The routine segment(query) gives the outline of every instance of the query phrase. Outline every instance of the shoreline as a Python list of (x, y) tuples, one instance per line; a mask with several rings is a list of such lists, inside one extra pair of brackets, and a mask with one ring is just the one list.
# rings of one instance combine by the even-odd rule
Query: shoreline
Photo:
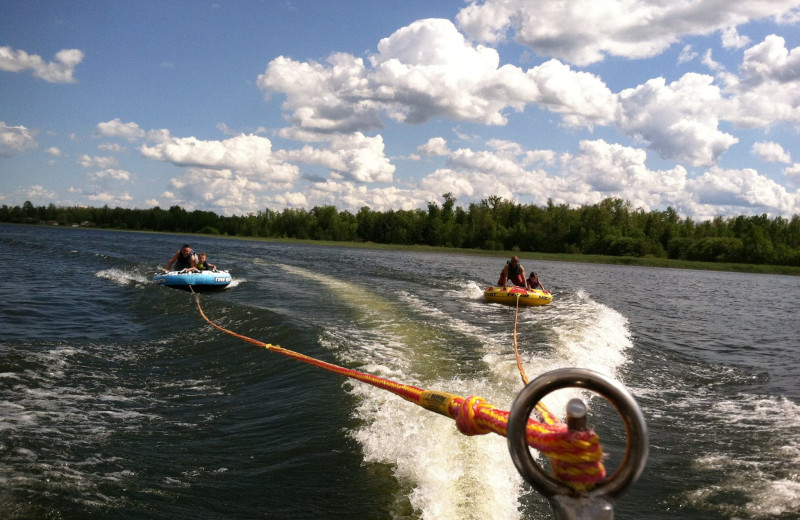
[[(68, 230), (84, 230), (147, 233), (166, 235), (210, 238), (228, 240), (245, 240), (266, 242), (302, 244), (330, 247), (340, 247), (439, 254), (456, 254), (504, 258), (517, 255), (520, 259), (631, 266), (733, 272), (795, 276), (800, 276), (800, 267), (760, 264), (719, 263), (669, 259), (665, 258), (570, 254), (566, 253), (542, 253), (517, 251), (468, 249), (449, 247), (438, 247), (423, 245), (384, 244), (370, 242), (346, 242), (288, 238), (235, 236), (195, 233), (184, 233), (110, 228), (51, 226), (43, 226)], [(41, 224), (6, 223), (2, 224), (18, 226), (42, 226)]]

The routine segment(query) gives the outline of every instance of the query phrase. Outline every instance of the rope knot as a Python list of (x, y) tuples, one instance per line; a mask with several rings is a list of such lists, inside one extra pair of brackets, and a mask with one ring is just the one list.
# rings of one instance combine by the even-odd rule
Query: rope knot
[(463, 401), (458, 407), (457, 413), (454, 418), (458, 429), (462, 433), (469, 436), (486, 434), (493, 430), (478, 423), (475, 418), (476, 413), (482, 406), (487, 406), (485, 400), (477, 396), (470, 396)]
[(602, 460), (604, 456), (597, 434), (593, 431), (570, 432), (565, 429), (559, 432), (554, 432), (534, 439), (528, 438), (528, 443), (550, 459), (554, 477), (580, 492), (586, 491), (605, 478), (606, 472)]

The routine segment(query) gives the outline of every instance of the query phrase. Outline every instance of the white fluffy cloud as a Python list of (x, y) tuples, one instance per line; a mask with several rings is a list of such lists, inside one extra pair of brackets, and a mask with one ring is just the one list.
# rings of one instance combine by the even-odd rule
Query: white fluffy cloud
[(63, 49), (56, 53), (53, 61), (47, 62), (37, 55), (29, 54), (23, 50), (15, 50), (8, 46), (0, 47), (0, 70), (15, 72), (30, 69), (35, 77), (51, 83), (74, 83), (78, 81), (73, 77), (76, 66), (80, 64), (84, 57), (83, 52), (77, 49)]
[(532, 2), (525, 0), (484, 0), (473, 2), (456, 16), (459, 26), (471, 37), (480, 42), (497, 43), (505, 39), (510, 30), (515, 42), (529, 47), (539, 55), (557, 58), (578, 65), (587, 65), (604, 60), (606, 56), (617, 56), (635, 59), (651, 57), (659, 54), (685, 36), (709, 34), (720, 30), (730, 45), (741, 45), (742, 40), (733, 36), (736, 26), (749, 21), (778, 16), (797, 8), (797, 0), (776, 0), (768, 2), (754, 2), (750, 0), (728, 0), (723, 6), (714, 0), (678, 0), (666, 2), (655, 2), (643, 0), (572, 0), (568, 2)]
[(240, 135), (221, 141), (209, 141), (199, 140), (193, 137), (182, 138), (166, 137), (152, 146), (145, 144), (140, 149), (143, 156), (149, 159), (170, 162), (179, 166), (190, 166), (218, 170), (232, 170), (255, 180), (276, 183), (287, 183), (295, 181), (299, 176), (298, 168), (279, 159), (272, 153), (272, 145), (269, 139), (253, 135)]
[(787, 177), (796, 179), (800, 180), (800, 163), (795, 163), (789, 166), (784, 169), (784, 173)]
[(15, 153), (24, 151), (39, 146), (35, 139), (37, 132), (22, 126), (7, 126), (5, 122), (0, 121), (0, 157), (9, 157)]
[(750, 169), (730, 170), (712, 167), (695, 177), (680, 165), (664, 170), (654, 170), (647, 167), (647, 151), (598, 139), (581, 141), (578, 152), (558, 155), (551, 150), (529, 150), (511, 141), (492, 140), (487, 151), (464, 148), (449, 151), (443, 138), (433, 138), (426, 143), (432, 149), (445, 154), (446, 167), (436, 169), (413, 185), (376, 187), (337, 178), (310, 183), (301, 190), (294, 186), (278, 192), (270, 190), (268, 185), (231, 169), (189, 167), (178, 177), (171, 180), (171, 188), (162, 198), (192, 210), (200, 200), (203, 208), (228, 214), (259, 211), (265, 207), (308, 207), (330, 205), (353, 212), (364, 206), (380, 211), (418, 208), (448, 192), (453, 194), (462, 205), (496, 196), (525, 203), (544, 205), (549, 200), (572, 205), (593, 204), (610, 197), (628, 200), (635, 207), (649, 210), (673, 206), (679, 213), (706, 219), (721, 214), (748, 214), (764, 212), (772, 214), (790, 214), (800, 212), (800, 193), (791, 193), (773, 181)]
[(180, 205), (193, 210), (199, 204), (202, 209), (215, 211), (224, 214), (255, 212), (264, 208), (260, 196), (264, 191), (264, 185), (243, 175), (235, 173), (228, 169), (212, 169), (192, 167), (187, 169), (178, 177), (171, 179), (170, 184), (173, 189), (161, 195), (167, 200), (169, 205)]
[(696, 204), (693, 213), (703, 215), (708, 218), (721, 212), (737, 214), (767, 213), (796, 214), (800, 211), (800, 201), (797, 193), (791, 194), (783, 187), (752, 169), (728, 170), (713, 167), (698, 178), (689, 182), (689, 188)]
[(345, 135), (334, 135), (327, 137), (328, 148), (317, 148), (307, 145), (298, 150), (291, 150), (277, 151), (274, 155), (282, 160), (310, 164), (322, 165), (334, 172), (336, 177), (362, 182), (391, 182), (395, 168), (384, 154), (384, 144), (382, 136), (368, 137), (358, 132)]
[(95, 135), (105, 137), (117, 137), (133, 141), (143, 138), (145, 136), (145, 132), (134, 122), (124, 123), (118, 117), (110, 121), (98, 123), (95, 130)]
[(369, 100), (369, 96), (357, 96), (360, 91), (367, 91), (363, 60), (344, 54), (334, 54), (328, 60), (329, 67), (314, 62), (304, 63), (281, 56), (271, 61), (264, 73), (258, 76), (258, 87), (267, 93), (281, 92), (287, 95), (282, 108), (293, 112), (292, 122), (295, 126), (315, 132), (352, 132), (360, 129), (367, 130), (381, 127), (378, 108), (375, 103)]
[(785, 122), (792, 124), (800, 124), (800, 48), (787, 49), (784, 39), (778, 36), (770, 35), (762, 42), (746, 50), (740, 69), (740, 76), (726, 76), (728, 91), (731, 95), (730, 110), (725, 114), (727, 118), (742, 127), (768, 127)]
[(94, 192), (96, 193), (87, 194), (85, 197), (94, 203), (112, 206), (124, 206), (134, 199), (129, 193), (109, 192)]
[(273, 199), (275, 203), (297, 201), (303, 200), (305, 207), (312, 206), (335, 205), (340, 210), (345, 209), (354, 213), (364, 206), (368, 206), (375, 211), (406, 210), (411, 210), (424, 206), (430, 199), (429, 194), (419, 189), (401, 188), (394, 186), (371, 188), (349, 182), (335, 182), (329, 180), (312, 184), (302, 194), (295, 192), (283, 194), (278, 198)]
[(736, 27), (728, 27), (722, 31), (721, 38), (723, 47), (727, 49), (738, 49), (744, 47), (750, 43), (750, 38), (739, 34)]
[(104, 157), (83, 155), (78, 159), (78, 163), (87, 168), (110, 168), (118, 165), (118, 162), (115, 157)]
[(441, 137), (435, 137), (430, 139), (425, 143), (417, 148), (418, 153), (422, 155), (441, 156), (447, 155), (449, 152), (447, 145), (447, 141)]
[(733, 136), (719, 130), (719, 114), (724, 104), (720, 89), (712, 83), (713, 77), (692, 73), (684, 75), (679, 81), (667, 84), (663, 78), (652, 79), (635, 88), (622, 90), (619, 95), (619, 109), (617, 124), (623, 132), (646, 142), (663, 157), (705, 166), (715, 163), (719, 156), (739, 140)]
[(744, 58), (740, 69), (745, 82), (749, 84), (758, 84), (767, 81), (776, 81), (782, 83), (800, 81), (800, 48), (796, 48), (789, 51), (786, 47), (784, 38), (776, 35), (768, 35), (764, 41), (746, 50), (744, 54)]
[(258, 85), (268, 96), (278, 92), (287, 96), (283, 107), (291, 112), (291, 121), (298, 128), (312, 132), (345, 132), (365, 131), (382, 127), (381, 116), (417, 125), (437, 116), (489, 125), (507, 124), (506, 109), (521, 111), (529, 103), (540, 103), (563, 117), (566, 124), (572, 126), (608, 123), (614, 115), (614, 96), (601, 80), (593, 74), (576, 71), (558, 61), (551, 61), (526, 71), (511, 65), (500, 66), (497, 50), (469, 43), (450, 21), (438, 19), (428, 19), (414, 22), (380, 41), (377, 54), (370, 58), (370, 68), (359, 58), (340, 53), (329, 56), (327, 64), (298, 62), (286, 57), (275, 58), (258, 78)]
[(752, 148), (752, 153), (757, 156), (766, 161), (772, 162), (791, 163), (791, 155), (787, 152), (784, 149), (780, 144), (773, 142), (755, 142)]
[(104, 170), (89, 173), (89, 178), (92, 180), (106, 180), (104, 179), (123, 181), (129, 181), (131, 177), (131, 173), (125, 170), (109, 168)]

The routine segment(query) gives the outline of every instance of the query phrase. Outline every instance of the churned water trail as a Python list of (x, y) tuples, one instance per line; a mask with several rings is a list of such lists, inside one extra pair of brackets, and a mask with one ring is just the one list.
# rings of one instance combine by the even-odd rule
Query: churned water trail
[[(341, 360), (359, 364), (362, 369), (409, 384), (466, 395), (487, 395), (486, 399), (497, 399), (507, 409), (522, 386), (512, 347), (514, 312), (509, 306), (495, 306), (495, 323), (501, 327), (500, 333), (449, 315), (406, 289), (396, 291), (353, 283), (294, 266), (276, 265), (289, 274), (324, 285), (331, 296), (327, 304), (350, 309), (347, 320), (336, 325), (328, 320), (325, 344), (337, 352)], [(393, 473), (404, 486), (400, 492), (409, 495), (410, 507), (423, 513), (424, 518), (484, 518), (489, 514), (519, 518), (519, 502), (524, 491), (520, 477), (508, 458), (504, 438), (464, 438), (449, 420), (429, 414), (376, 389), (354, 385), (351, 391), (361, 399), (354, 415), (365, 423), (352, 434), (364, 448), (367, 461), (393, 465)], [(630, 347), (625, 320), (619, 314), (583, 295), (547, 315), (539, 309), (523, 309), (522, 316), (526, 337), (542, 338), (540, 343), (526, 353), (526, 361), (535, 374), (561, 366), (602, 358), (604, 371), (613, 375), (617, 365), (625, 361), (622, 352)], [(562, 409), (579, 391), (562, 391), (554, 405)], [(586, 323), (571, 335), (559, 330), (563, 323), (575, 322)], [(602, 337), (608, 339), (582, 347), (587, 338)], [(445, 290), (440, 297), (450, 297)]]
[[(500, 514), (507, 518), (519, 518), (518, 501), (513, 498), (521, 492), (521, 480), (506, 456), (505, 438), (467, 439), (457, 431), (452, 420), (427, 412), (381, 390), (354, 383), (346, 385), (359, 400), (352, 415), (362, 424), (350, 433), (363, 447), (366, 462), (390, 465), (400, 487), (395, 498), (397, 515), (409, 514), (404, 510), (419, 511), (424, 518), (438, 519), (479, 518)], [(362, 370), (403, 383), (432, 389), (457, 390), (477, 386), (482, 381), (457, 379), (462, 356), (454, 347), (452, 327), (442, 327), (443, 319), (433, 320), (431, 311), (421, 312), (420, 305), (410, 305), (406, 291), (389, 292), (317, 274), (308, 270), (286, 265), (278, 265), (287, 272), (324, 285), (331, 295), (328, 304), (349, 309), (346, 320), (339, 323), (327, 322), (323, 343), (336, 352), (342, 361), (357, 364)], [(463, 342), (456, 342), (458, 349), (466, 348)], [(459, 331), (457, 337), (464, 338), (463, 332)]]

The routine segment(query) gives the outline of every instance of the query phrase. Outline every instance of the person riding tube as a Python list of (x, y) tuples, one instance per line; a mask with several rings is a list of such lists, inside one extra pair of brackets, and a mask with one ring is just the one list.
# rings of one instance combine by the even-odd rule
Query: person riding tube
[(520, 264), (518, 256), (513, 256), (504, 266), (497, 284), (506, 288), (509, 281), (516, 286), (523, 287), (530, 289), (526, 280), (524, 267)]

